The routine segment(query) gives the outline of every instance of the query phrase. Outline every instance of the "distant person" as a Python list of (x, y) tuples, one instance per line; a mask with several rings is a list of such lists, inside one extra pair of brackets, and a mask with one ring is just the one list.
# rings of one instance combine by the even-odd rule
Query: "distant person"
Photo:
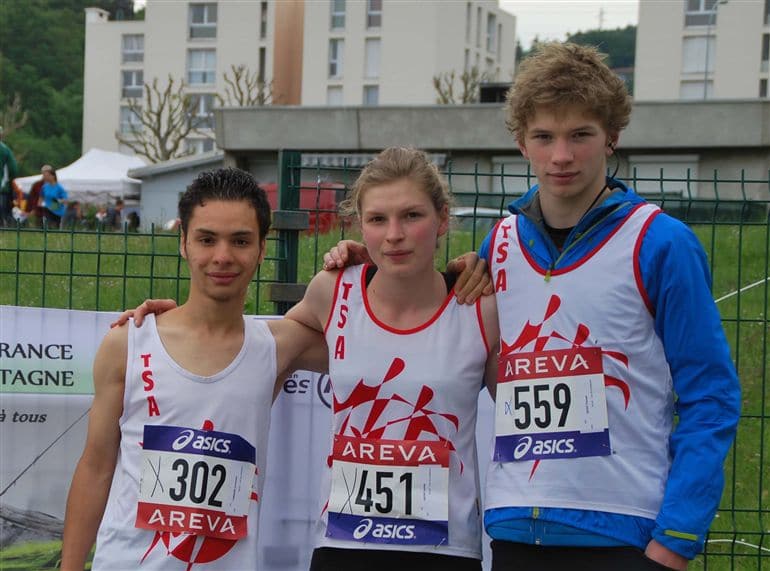
[(38, 222), (42, 220), (44, 216), (41, 204), (42, 189), (45, 182), (45, 180), (42, 175), (47, 171), (53, 171), (52, 166), (45, 164), (41, 168), (41, 178), (33, 183), (28, 194), (24, 209), (27, 217), (34, 216)]
[(18, 176), (18, 167), (13, 153), (9, 147), (3, 142), (3, 130), (0, 126), (0, 225), (14, 225), (15, 223), (12, 212), (13, 192), (11, 185), (11, 181)]
[(133, 211), (128, 214), (126, 218), (129, 231), (134, 232), (138, 232), (140, 225), (140, 218), (137, 212)]
[(96, 226), (99, 228), (103, 227), (105, 220), (107, 216), (107, 207), (103, 205), (100, 205), (97, 210), (95, 214)]
[(106, 215), (103, 222), (106, 229), (114, 230), (118, 230), (121, 228), (122, 220), (122, 211), (124, 207), (124, 201), (119, 198), (116, 201), (114, 206), (107, 209)]
[(58, 227), (66, 210), (67, 194), (66, 190), (58, 183), (56, 172), (52, 169), (42, 173), (45, 181), (42, 190), (43, 215), (50, 226)]
[(80, 201), (71, 201), (67, 203), (64, 215), (61, 224), (62, 228), (74, 228), (78, 226), (82, 223), (82, 211)]

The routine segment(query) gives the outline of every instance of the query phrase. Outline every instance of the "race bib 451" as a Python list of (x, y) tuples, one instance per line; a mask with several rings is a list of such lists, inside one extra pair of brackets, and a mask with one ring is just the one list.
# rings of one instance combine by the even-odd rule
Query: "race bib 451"
[(339, 539), (365, 542), (422, 545), (436, 545), (448, 543), (448, 505), (449, 449), (441, 442), (367, 439), (335, 435), (332, 459), (332, 484), (328, 507), (327, 536)]
[(226, 539), (237, 540), (247, 535), (247, 518), (255, 472), (255, 448), (240, 435), (172, 426), (148, 426), (144, 426), (142, 463), (138, 505), (135, 526), (140, 528), (178, 533), (183, 532)]
[(585, 457), (611, 454), (601, 349), (576, 347), (571, 349), (509, 354), (501, 357), (499, 361), (496, 404), (494, 460), (500, 462)]

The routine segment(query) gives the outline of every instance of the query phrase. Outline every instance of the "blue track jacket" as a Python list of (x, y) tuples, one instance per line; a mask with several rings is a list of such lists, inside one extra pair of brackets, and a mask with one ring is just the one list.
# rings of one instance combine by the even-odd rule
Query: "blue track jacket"
[[(643, 550), (652, 538), (686, 558), (692, 559), (702, 550), (706, 534), (718, 507), (724, 485), (723, 463), (734, 438), (739, 417), (741, 396), (739, 383), (711, 290), (711, 280), (704, 251), (695, 235), (685, 224), (665, 214), (660, 214), (651, 223), (642, 241), (639, 258), (643, 283), (654, 311), (655, 330), (662, 342), (671, 372), (676, 396), (675, 408), (679, 421), (670, 437), (671, 467), (660, 512), (654, 521), (640, 517), (572, 509), (542, 508), (502, 508), (487, 510), (484, 519), (487, 532), (493, 539), (547, 545), (608, 546), (633, 545)], [(529, 252), (542, 268), (554, 270), (576, 263), (622, 221), (629, 210), (644, 200), (617, 180), (607, 179), (614, 192), (584, 216), (568, 236), (561, 253), (554, 245), (539, 217), (537, 186), (508, 207), (511, 212), (519, 215), (518, 230)], [(490, 232), (481, 246), (479, 255), (489, 261)]]

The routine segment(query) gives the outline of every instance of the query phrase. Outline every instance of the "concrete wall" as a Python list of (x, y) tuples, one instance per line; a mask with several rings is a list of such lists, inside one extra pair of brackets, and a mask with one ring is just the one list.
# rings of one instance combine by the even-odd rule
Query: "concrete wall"
[[(447, 153), (457, 171), (473, 172), (476, 162), (481, 173), (498, 172), (503, 164), (508, 172), (514, 169), (523, 176), (519, 179), (506, 180), (506, 192), (526, 187), (526, 165), (505, 126), (502, 108), (494, 105), (468, 105), (464, 106), (411, 106), (368, 108), (312, 108), (302, 107), (222, 110), (218, 112), (218, 145), (226, 151), (226, 160), (250, 168), (256, 156), (264, 164), (276, 160), (278, 149), (294, 149), (312, 152), (375, 152), (392, 145), (409, 145), (435, 152)], [(738, 176), (743, 169), (746, 178), (766, 181), (770, 167), (770, 101), (663, 102), (635, 104), (631, 123), (619, 140), (619, 177), (628, 177), (633, 166), (628, 157), (658, 156), (668, 157), (671, 163), (690, 163), (700, 177), (713, 178), (713, 169), (718, 169), (720, 178)], [(768, 182), (743, 186), (747, 196), (768, 198)], [(483, 177), (480, 190), (490, 192), (501, 187), (499, 178)], [(713, 185), (701, 182), (694, 191), (697, 196), (713, 195)], [(740, 197), (740, 185), (726, 185), (730, 196)]]

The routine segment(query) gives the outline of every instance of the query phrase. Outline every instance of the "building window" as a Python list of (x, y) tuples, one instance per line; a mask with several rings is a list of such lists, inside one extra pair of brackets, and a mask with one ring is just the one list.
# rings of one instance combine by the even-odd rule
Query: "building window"
[(122, 71), (122, 98), (138, 98), (143, 96), (143, 70), (131, 70), (129, 71)]
[(698, 73), (713, 72), (714, 68), (715, 54), (715, 42), (716, 38), (713, 36), (698, 36), (694, 37), (687, 37), (683, 39), (682, 62), (682, 73)]
[(465, 29), (466, 33), (465, 35), (466, 43), (471, 43), (471, 37), (472, 21), (471, 23), (472, 15), (472, 7), (471, 2), (467, 2), (466, 7), (466, 25)]
[(260, 47), (258, 54), (258, 80), (264, 83), (265, 75), (266, 75), (265, 71), (266, 65), (266, 47)]
[(345, 0), (332, 0), (331, 5), (331, 29), (336, 30), (345, 28), (345, 15), (346, 5)]
[(709, 80), (705, 82), (702, 80), (691, 81), (687, 80), (680, 83), (680, 99), (705, 99), (713, 96), (713, 81)]
[(501, 52), (502, 24), (498, 23), (497, 27), (496, 46), (496, 51), (497, 59), (501, 61)]
[(192, 49), (188, 51), (187, 72), (187, 80), (189, 85), (214, 85), (216, 72), (216, 54), (214, 49)]
[(379, 101), (379, 86), (375, 85), (369, 86), (364, 86), (363, 91), (363, 105), (368, 106), (374, 106), (378, 105)]
[(138, 63), (143, 62), (144, 52), (144, 36), (141, 34), (128, 34), (122, 36), (122, 63)]
[(496, 16), (491, 13), (487, 13), (487, 26), (486, 49), (488, 53), (494, 53), (496, 49), (497, 44), (496, 37), (497, 26), (496, 25)]
[(367, 38), (365, 41), (365, 78), (378, 78), (380, 69), (380, 52), (381, 42), (379, 38)]
[(332, 106), (339, 106), (343, 105), (343, 90), (342, 86), (327, 86), (327, 105)]
[(476, 29), (476, 47), (481, 47), (481, 40), (482, 18), (482, 8), (477, 6)]
[(650, 194), (673, 193), (685, 197), (697, 195), (698, 166), (699, 159), (698, 155), (631, 155), (629, 159), (629, 175), (628, 180), (637, 193), (644, 194)]
[(206, 4), (190, 4), (189, 15), (190, 22), (189, 29), (189, 37), (192, 39), (209, 38), (216, 38), (217, 16), (217, 3), (208, 3)]
[(201, 153), (213, 151), (215, 147), (215, 141), (210, 138), (189, 138), (185, 139), (185, 148), (189, 154), (201, 154)]
[(214, 129), (214, 116), (213, 112), (214, 102), (214, 94), (191, 94), (192, 112), (190, 116), (191, 125), (197, 129)]
[(268, 2), (262, 1), (260, 4), (260, 39), (265, 39), (267, 35), (268, 11)]
[(139, 114), (141, 112), (141, 108), (139, 108), (135, 111), (127, 106), (120, 106), (120, 134), (127, 134), (140, 133), (143, 127), (142, 126)]
[(762, 79), (760, 80), (759, 89), (759, 97), (762, 98), (767, 98), (768, 96), (768, 80), (766, 79)]
[(343, 62), (344, 40), (340, 39), (331, 39), (329, 45), (329, 77), (335, 78), (343, 76)]
[(379, 28), (382, 24), (382, 0), (367, 0), (367, 28)]
[(703, 26), (714, 25), (716, 19), (717, 7), (717, 0), (686, 0), (685, 9), (685, 26)]
[(761, 57), (761, 72), (767, 72), (770, 68), (770, 34), (763, 34), (762, 40)]

